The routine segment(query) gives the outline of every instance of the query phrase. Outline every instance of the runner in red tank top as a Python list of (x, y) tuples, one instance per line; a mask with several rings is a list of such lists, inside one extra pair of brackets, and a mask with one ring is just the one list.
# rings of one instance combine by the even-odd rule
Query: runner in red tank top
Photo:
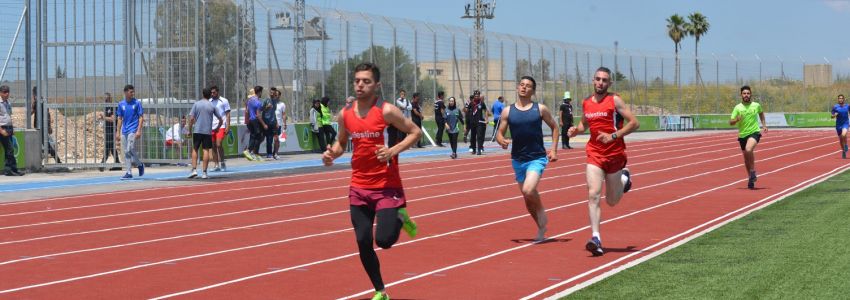
[[(407, 149), (420, 139), (421, 131), (410, 119), (404, 118), (400, 110), (393, 105), (385, 103), (376, 96), (376, 91), (380, 89), (380, 71), (376, 65), (369, 63), (362, 63), (354, 68), (354, 86), (357, 100), (347, 105), (337, 117), (340, 128), (337, 141), (324, 152), (322, 160), (326, 166), (332, 166), (333, 160), (343, 155), (346, 145), (338, 141), (347, 141), (350, 134), (354, 152), (351, 159), (352, 177), (349, 193), (349, 202), (351, 218), (354, 228), (361, 261), (376, 291), (373, 299), (388, 299), (380, 270), (380, 266), (377, 255), (372, 246), (373, 242), (383, 249), (391, 248), (398, 239), (402, 228), (412, 239), (417, 233), (417, 226), (410, 218), (406, 210), (406, 201), (399, 173), (398, 154)], [(408, 135), (401, 141), (389, 149), (384, 143), (384, 131), (389, 125)], [(374, 239), (372, 229), (377, 217)]]
[[(607, 93), (610, 86), (610, 69), (601, 66), (596, 72), (593, 79), (594, 87), (594, 94), (583, 101), (583, 113), (582, 122), (576, 127), (568, 128), (570, 138), (579, 133), (583, 133), (586, 128), (590, 129), (591, 136), (586, 146), (587, 158), (587, 176), (589, 214), (592, 232), (592, 238), (586, 243), (586, 249), (596, 256), (602, 255), (603, 251), (599, 229), (601, 218), (600, 197), (604, 180), (606, 188), (606, 202), (611, 206), (618, 204), (624, 193), (631, 189), (630, 171), (625, 167), (627, 160), (623, 137), (640, 127), (638, 122), (619, 95)], [(627, 122), (624, 126), (624, 118)]]

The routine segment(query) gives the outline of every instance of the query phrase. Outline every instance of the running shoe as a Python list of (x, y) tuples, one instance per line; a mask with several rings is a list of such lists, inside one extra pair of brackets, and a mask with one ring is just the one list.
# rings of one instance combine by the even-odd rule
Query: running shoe
[(139, 173), (139, 177), (140, 177), (144, 175), (145, 169), (144, 164), (139, 164), (138, 169)]
[(375, 292), (375, 295), (370, 299), (375, 300), (390, 300), (389, 295), (383, 292)]
[(243, 151), (243, 154), (247, 160), (251, 161), (255, 160), (253, 155), (252, 155), (247, 149)]
[(194, 178), (198, 176), (198, 174), (196, 170), (194, 168), (188, 176), (189, 179)]
[(475, 154), (475, 150), (471, 148), (469, 150), (470, 155), (471, 154)]
[(220, 172), (223, 170), (219, 167), (216, 167), (211, 171), (216, 172)]
[(207, 179), (209, 178), (207, 173), (206, 171), (202, 173), (201, 178), (202, 179)]
[(842, 159), (846, 159), (847, 150), (843, 150), (842, 153)]
[(130, 172), (126, 172), (128, 173), (125, 173), (125, 175), (121, 177), (121, 180), (128, 180), (133, 178), (132, 174)]
[(751, 171), (750, 174), (748, 181), (748, 189), (755, 189), (755, 187), (754, 185), (757, 180), (756, 172), (755, 171)]
[(622, 177), (624, 177), (623, 189), (623, 193), (627, 193), (631, 188), (632, 186), (632, 182), (630, 178), (630, 171), (627, 167), (622, 170)]
[(418, 228), (416, 223), (410, 218), (408, 213), (405, 208), (398, 209), (398, 212), (400, 217), (403, 222), (403, 226), (402, 228), (412, 239), (416, 236), (418, 232)]
[(602, 256), (604, 252), (603, 251), (602, 247), (601, 242), (598, 238), (594, 236), (587, 242), (586, 246), (586, 250), (588, 250), (594, 256)]

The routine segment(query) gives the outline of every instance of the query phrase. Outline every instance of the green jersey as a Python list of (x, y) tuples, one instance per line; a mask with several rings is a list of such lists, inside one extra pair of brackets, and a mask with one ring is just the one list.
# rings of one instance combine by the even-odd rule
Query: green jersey
[(752, 102), (748, 104), (740, 103), (733, 109), (731, 117), (733, 120), (740, 116), (742, 117), (742, 120), (736, 124), (739, 130), (739, 137), (743, 138), (752, 134), (760, 132), (759, 120), (758, 115), (763, 112), (762, 108), (759, 103)]

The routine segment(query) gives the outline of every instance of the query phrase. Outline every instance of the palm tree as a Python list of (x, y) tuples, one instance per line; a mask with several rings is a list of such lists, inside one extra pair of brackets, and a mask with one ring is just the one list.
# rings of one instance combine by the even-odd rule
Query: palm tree
[(679, 49), (681, 48), (680, 43), (683, 38), (687, 35), (687, 33), (684, 28), (686, 24), (684, 18), (677, 14), (675, 14), (666, 20), (667, 22), (667, 31), (668, 35), (674, 43), (675, 57), (676, 61), (675, 68), (675, 80), (678, 87), (679, 81)]
[(688, 16), (690, 22), (685, 25), (685, 29), (688, 35), (694, 36), (695, 40), (695, 57), (696, 79), (698, 84), (702, 82), (700, 72), (698, 58), (698, 44), (700, 40), (701, 36), (705, 35), (709, 29), (710, 25), (707, 19), (707, 17), (698, 12), (694, 12)]

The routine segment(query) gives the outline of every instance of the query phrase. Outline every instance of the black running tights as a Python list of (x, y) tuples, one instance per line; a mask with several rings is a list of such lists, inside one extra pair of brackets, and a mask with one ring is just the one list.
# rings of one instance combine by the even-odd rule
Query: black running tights
[(366, 206), (358, 206), (350, 205), (350, 211), (351, 219), (354, 229), (358, 246), (360, 259), (376, 291), (384, 290), (384, 285), (380, 271), (380, 264), (376, 253), (372, 245), (373, 241), (372, 226), (377, 214), (377, 222), (374, 239), (375, 244), (384, 249), (389, 249), (397, 242), (400, 232), (402, 226), (402, 222), (398, 216), (398, 208), (393, 208), (381, 209), (376, 212)]

